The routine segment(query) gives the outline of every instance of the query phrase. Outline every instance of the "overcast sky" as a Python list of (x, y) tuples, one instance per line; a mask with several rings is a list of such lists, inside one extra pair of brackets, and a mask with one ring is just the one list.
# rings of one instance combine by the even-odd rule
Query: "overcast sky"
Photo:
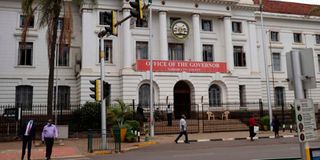
[(320, 5), (320, 0), (273, 0), (276, 1), (282, 1), (293, 2), (307, 4)]

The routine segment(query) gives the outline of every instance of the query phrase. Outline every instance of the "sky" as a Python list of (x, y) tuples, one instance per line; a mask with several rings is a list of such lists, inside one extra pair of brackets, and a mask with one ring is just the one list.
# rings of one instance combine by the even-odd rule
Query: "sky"
[(293, 2), (307, 4), (320, 5), (320, 0), (273, 0), (276, 1), (280, 1)]

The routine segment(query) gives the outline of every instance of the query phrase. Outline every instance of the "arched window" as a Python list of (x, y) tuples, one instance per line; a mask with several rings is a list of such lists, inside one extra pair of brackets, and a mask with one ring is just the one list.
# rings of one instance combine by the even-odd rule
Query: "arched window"
[(281, 105), (285, 103), (284, 100), (284, 87), (275, 87), (275, 105), (278, 106), (283, 106)]
[[(139, 89), (139, 105), (141, 105), (143, 107), (149, 107), (150, 99), (150, 85), (148, 84), (142, 84)], [(153, 95), (153, 103), (154, 101), (154, 94)], [(152, 92), (154, 93), (154, 91)]]
[(209, 91), (209, 105), (212, 106), (216, 107), (221, 105), (221, 89), (218, 85), (214, 84), (210, 86)]
[(16, 107), (21, 107), (23, 111), (24, 110), (32, 110), (32, 106), (33, 92), (33, 86), (21, 85), (20, 86), (16, 86), (16, 94), (15, 101)]

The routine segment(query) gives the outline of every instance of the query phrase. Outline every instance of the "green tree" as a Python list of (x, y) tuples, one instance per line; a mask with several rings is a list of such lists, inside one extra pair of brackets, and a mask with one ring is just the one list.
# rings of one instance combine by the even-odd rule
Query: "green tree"
[[(97, 0), (22, 0), (21, 3), (22, 11), (26, 18), (26, 22), (23, 28), (22, 35), (22, 44), (25, 44), (27, 32), (28, 32), (28, 27), (34, 15), (36, 10), (39, 14), (38, 22), (39, 28), (43, 28), (47, 27), (47, 38), (49, 69), (48, 85), (47, 100), (47, 114), (50, 118), (52, 115), (53, 89), (54, 81), (54, 65), (56, 45), (57, 41), (59, 42), (59, 52), (64, 48), (65, 44), (71, 44), (72, 24), (72, 13), (71, 8), (72, 4), (81, 5), (85, 3), (90, 4), (95, 4)], [(57, 40), (58, 36), (58, 25), (59, 17), (61, 12), (64, 13), (62, 30), (60, 32), (59, 40)]]

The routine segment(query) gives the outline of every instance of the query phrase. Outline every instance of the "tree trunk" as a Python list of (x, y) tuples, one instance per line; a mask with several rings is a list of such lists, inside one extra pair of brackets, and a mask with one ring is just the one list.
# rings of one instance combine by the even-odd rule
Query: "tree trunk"
[(60, 3), (58, 2), (56, 2), (55, 7), (57, 7), (54, 14), (55, 14), (52, 25), (53, 25), (52, 35), (52, 39), (51, 44), (49, 44), (51, 47), (50, 53), (51, 51), (51, 56), (49, 56), (49, 74), (48, 85), (48, 89), (47, 110), (47, 114), (48, 118), (52, 118), (52, 109), (53, 95), (54, 79), (55, 55), (56, 46), (58, 25), (58, 20), (61, 8), (60, 7)]

